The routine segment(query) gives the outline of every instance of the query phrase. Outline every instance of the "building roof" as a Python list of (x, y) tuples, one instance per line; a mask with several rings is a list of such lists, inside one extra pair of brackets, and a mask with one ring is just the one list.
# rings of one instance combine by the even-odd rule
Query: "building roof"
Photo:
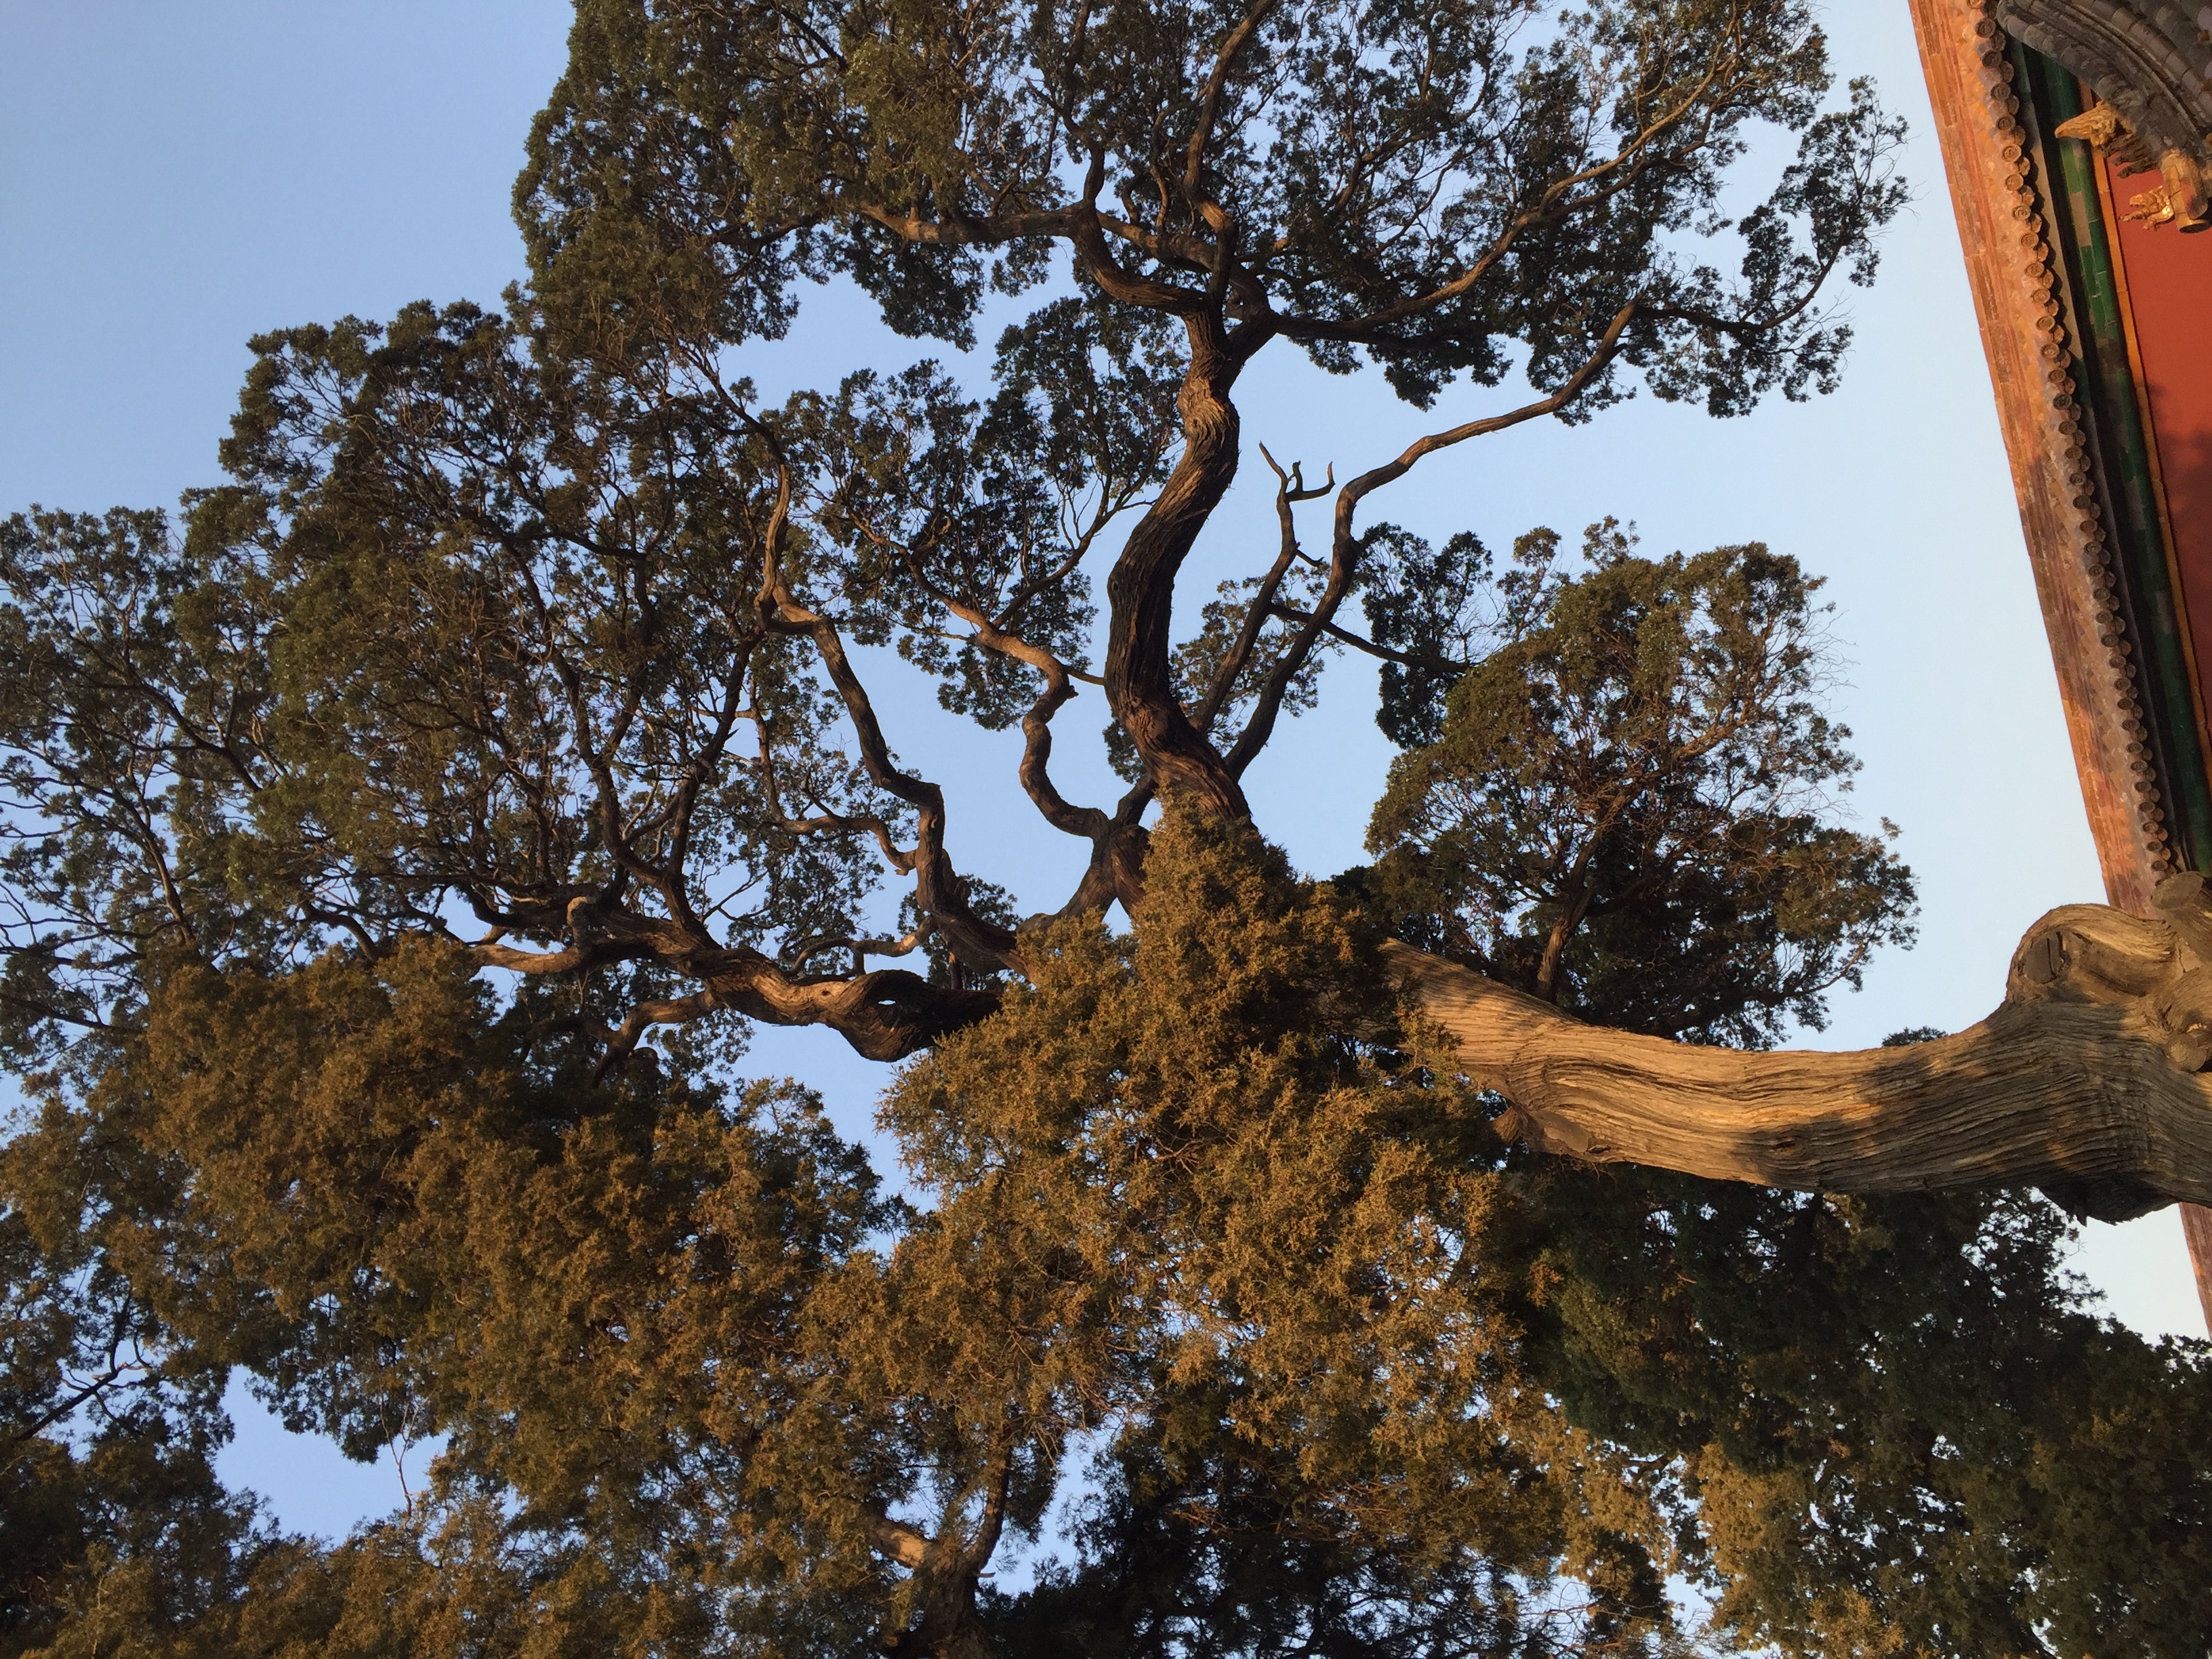
[[(1910, 0), (1986, 356), (2083, 796), (2111, 903), (2146, 915), (2157, 882), (2180, 871), (2212, 872), (2212, 788), (2202, 664), (2212, 660), (2212, 216), (2205, 181), (2212, 176), (2212, 5), (2195, 15), (2150, 0)], [(2208, 1323), (2212, 1327), (2212, 1210), (2181, 1206)]]

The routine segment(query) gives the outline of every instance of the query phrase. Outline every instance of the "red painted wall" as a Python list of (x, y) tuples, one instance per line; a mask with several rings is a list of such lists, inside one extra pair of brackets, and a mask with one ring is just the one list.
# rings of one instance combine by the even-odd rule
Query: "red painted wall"
[[(2200, 675), (2212, 665), (2212, 232), (2184, 234), (2169, 225), (2159, 229), (2124, 219), (2118, 224), (2119, 252), (2129, 293), (2183, 597)], [(2125, 178), (2108, 173), (2112, 201), (2120, 214), (2127, 212), (2130, 197), (2158, 184), (2155, 172)]]

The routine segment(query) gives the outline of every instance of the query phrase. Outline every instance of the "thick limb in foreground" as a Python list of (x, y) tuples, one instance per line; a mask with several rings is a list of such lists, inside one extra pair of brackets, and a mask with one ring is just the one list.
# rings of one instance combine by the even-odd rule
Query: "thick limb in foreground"
[(1465, 1074), (1512, 1103), (1501, 1127), (1540, 1149), (1596, 1162), (1625, 1162), (1781, 1188), (1866, 1194), (1991, 1185), (2040, 1185), (2075, 1211), (2116, 1221), (2178, 1201), (2211, 1205), (2212, 909), (2203, 878), (2190, 874), (2160, 884), (2156, 921), (2087, 904), (2054, 909), (2027, 933), (2012, 963), (2004, 1002), (1986, 1019), (1958, 1035), (1920, 1044), (1852, 1053), (1758, 1052), (1691, 1046), (1585, 1024), (1540, 1001), (1401, 944), (1385, 949), (1420, 1012), (1456, 1040)]

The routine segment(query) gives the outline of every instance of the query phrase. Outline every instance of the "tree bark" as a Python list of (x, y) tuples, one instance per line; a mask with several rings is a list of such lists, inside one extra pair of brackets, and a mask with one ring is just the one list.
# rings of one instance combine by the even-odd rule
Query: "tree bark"
[(1192, 354), (1177, 399), (1184, 438), (1184, 451), (1155, 501), (1132, 531), (1107, 580), (1110, 617), (1103, 674), (1106, 699), (1161, 790), (1181, 793), (1202, 807), (1232, 818), (1249, 818), (1249, 810), (1239, 786), (1205, 735), (1191, 724), (1176, 695), (1171, 668), (1172, 624), (1176, 577), (1198, 535), (1234, 478), (1238, 456), (1240, 418), (1230, 394), (1242, 362), (1227, 347), (1217, 316), (1187, 318)]
[(2212, 1204), (2212, 914), (2202, 876), (2170, 877), (2157, 890), (2162, 920), (2146, 920), (2102, 906), (2069, 906), (2051, 912), (2029, 932), (2013, 959), (2004, 1002), (1984, 1022), (1932, 1042), (1853, 1053), (1755, 1052), (1692, 1046), (1586, 1024), (1534, 999), (1399, 943), (1383, 948), (1417, 1011), (1455, 1041), (1465, 1075), (1510, 1103), (1500, 1130), (1540, 1150), (1596, 1162), (1622, 1162), (1784, 1188), (1871, 1194), (2007, 1185), (2039, 1185), (2074, 1212), (2117, 1221), (2173, 1203)]

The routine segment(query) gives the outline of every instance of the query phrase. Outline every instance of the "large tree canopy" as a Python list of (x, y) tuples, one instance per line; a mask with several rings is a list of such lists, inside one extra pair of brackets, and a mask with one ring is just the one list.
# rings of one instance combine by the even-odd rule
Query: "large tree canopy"
[[(515, 198), (534, 272), (496, 313), (462, 303), (264, 336), (215, 485), (167, 514), (26, 512), (0, 526), (1, 1044), (29, 1104), (0, 1162), (6, 1312), (0, 1653), (1534, 1655), (1768, 1644), (1793, 1654), (2191, 1654), (2212, 1643), (2212, 1369), (2090, 1317), (2061, 1267), (2064, 1218), (2212, 1196), (2212, 905), (2190, 878), (2160, 890), (2165, 921), (2062, 910), (2030, 935), (1990, 1023), (1852, 1057), (1767, 1053), (1912, 927), (1910, 873), (1835, 809), (1856, 763), (1826, 713), (1816, 578), (1759, 544), (1651, 558), (1607, 520), (1573, 552), (1540, 529), (1497, 556), (1470, 531), (1435, 544), (1380, 516), (1379, 491), (1444, 451), (1540, 416), (1579, 423), (1638, 392), (1732, 413), (1832, 385), (1845, 345), (1832, 281), (1870, 281), (1899, 133), (1862, 82), (1834, 98), (1820, 33), (1783, 0), (1004, 7), (586, 0)], [(1438, 411), (1431, 435), (1320, 483), (1276, 465), (1274, 544), (1203, 605), (1176, 584), (1245, 454), (1237, 380), (1271, 344)], [(1361, 870), (1301, 878), (1253, 823), (1241, 780), (1339, 649), (1382, 660), (1381, 726), (1400, 749)], [(434, 1482), (392, 1520), (335, 1545), (280, 1536), (210, 1473), (234, 1370), (294, 1423), (363, 1456), (438, 1436)], [(948, 718), (1012, 730), (1038, 827), (1087, 849), (1073, 891), (1024, 899), (956, 862), (943, 769), (891, 746), (876, 703), (924, 684)], [(746, 356), (824, 282), (850, 283), (947, 358), (763, 398)], [(747, 1022), (827, 1025), (892, 1073), (878, 1118), (905, 1176), (896, 1194), (803, 1085), (740, 1075)], [(1053, 777), (1056, 720), (1084, 685), (1103, 692), (1118, 800), (1071, 800)], [(993, 1577), (1024, 1539), (1051, 1553), (1021, 1589)]]

